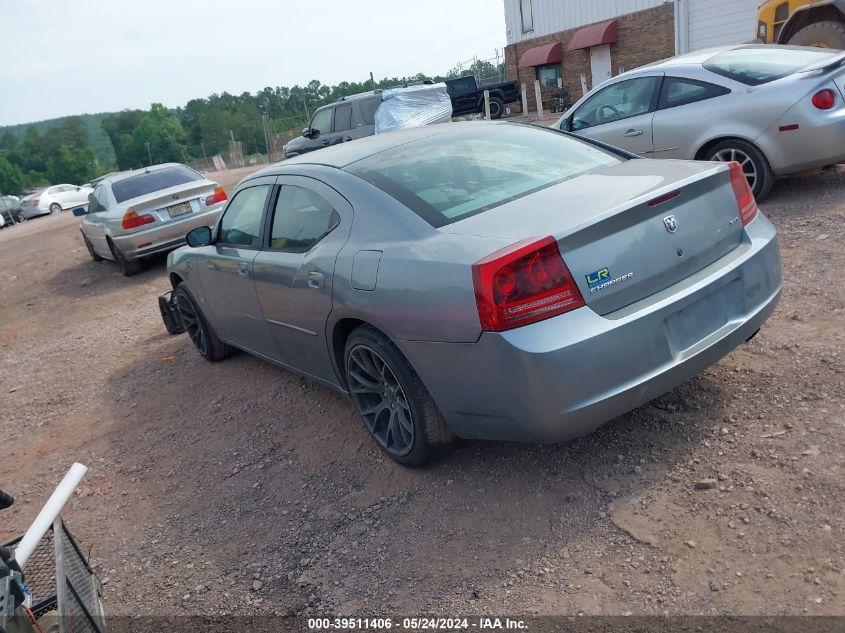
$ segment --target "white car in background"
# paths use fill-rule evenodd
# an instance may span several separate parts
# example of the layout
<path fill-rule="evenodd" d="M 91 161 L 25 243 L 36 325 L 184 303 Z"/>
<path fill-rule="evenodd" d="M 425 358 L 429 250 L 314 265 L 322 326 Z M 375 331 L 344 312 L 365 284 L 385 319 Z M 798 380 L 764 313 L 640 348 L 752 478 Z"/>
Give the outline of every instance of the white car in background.
<path fill-rule="evenodd" d="M 64 210 L 82 207 L 87 207 L 89 194 L 94 190 L 90 187 L 73 185 L 69 184 L 58 184 L 39 191 L 24 198 L 20 203 L 22 219 L 30 219 L 41 215 L 56 214 Z"/>

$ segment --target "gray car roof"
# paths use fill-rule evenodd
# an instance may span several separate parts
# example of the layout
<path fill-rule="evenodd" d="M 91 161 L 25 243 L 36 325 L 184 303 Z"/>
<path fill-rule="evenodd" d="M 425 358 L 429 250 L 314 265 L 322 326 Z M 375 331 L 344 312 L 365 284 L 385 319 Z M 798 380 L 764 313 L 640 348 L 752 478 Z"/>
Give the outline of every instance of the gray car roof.
<path fill-rule="evenodd" d="M 245 180 L 284 173 L 285 168 L 296 165 L 320 165 L 338 168 L 342 168 L 364 158 L 404 144 L 449 133 L 458 127 L 462 129 L 472 126 L 503 125 L 514 125 L 509 122 L 488 122 L 470 121 L 428 125 L 423 127 L 399 130 L 374 135 L 346 143 L 341 143 L 287 159 L 269 166 L 248 176 Z"/>

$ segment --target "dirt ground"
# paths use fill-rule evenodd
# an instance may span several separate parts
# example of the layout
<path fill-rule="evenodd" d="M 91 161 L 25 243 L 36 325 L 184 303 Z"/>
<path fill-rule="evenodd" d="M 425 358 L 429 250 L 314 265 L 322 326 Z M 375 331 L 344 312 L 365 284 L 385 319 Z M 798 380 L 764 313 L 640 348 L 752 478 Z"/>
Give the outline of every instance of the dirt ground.
<path fill-rule="evenodd" d="M 163 257 L 138 277 L 123 278 L 111 262 L 91 262 L 70 213 L 39 219 L 0 232 L 0 487 L 16 495 L 19 503 L 0 515 L 0 540 L 22 533 L 72 461 L 85 462 L 91 469 L 64 516 L 87 548 L 105 585 L 106 608 L 110 614 L 356 614 L 369 616 L 435 614 L 845 614 L 845 486 L 842 468 L 845 445 L 845 283 L 845 170 L 779 182 L 762 208 L 779 228 L 786 286 L 779 308 L 757 337 L 693 380 L 573 443 L 553 447 L 464 441 L 453 454 L 424 470 L 405 470 L 381 456 L 343 396 L 242 353 L 216 365 L 201 360 L 186 336 L 168 337 L 158 314 L 156 296 L 168 287 Z M 717 487 L 699 491 L 695 483 L 715 478 Z M 244 172 L 219 178 L 230 189 Z"/>

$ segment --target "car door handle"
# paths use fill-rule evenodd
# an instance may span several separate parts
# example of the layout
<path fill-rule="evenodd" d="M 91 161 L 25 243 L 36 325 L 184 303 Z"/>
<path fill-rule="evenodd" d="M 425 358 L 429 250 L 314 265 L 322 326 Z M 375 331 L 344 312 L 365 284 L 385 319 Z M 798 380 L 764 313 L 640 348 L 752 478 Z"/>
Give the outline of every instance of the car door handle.
<path fill-rule="evenodd" d="M 324 140 L 320 143 L 324 146 L 328 146 L 330 143 L 330 141 L 328 140 Z"/>
<path fill-rule="evenodd" d="M 624 134 L 625 137 L 634 137 L 639 136 L 643 134 L 643 130 L 629 129 Z"/>
<path fill-rule="evenodd" d="M 343 137 L 343 139 L 344 142 L 348 142 L 352 140 L 353 140 L 352 136 L 347 136 Z"/>
<path fill-rule="evenodd" d="M 325 278 L 323 273 L 317 272 L 309 272 L 307 276 L 307 283 L 308 287 L 318 290 L 324 288 Z"/>
<path fill-rule="evenodd" d="M 249 262 L 240 262 L 238 266 L 238 274 L 244 277 L 248 277 L 250 273 L 249 268 Z"/>

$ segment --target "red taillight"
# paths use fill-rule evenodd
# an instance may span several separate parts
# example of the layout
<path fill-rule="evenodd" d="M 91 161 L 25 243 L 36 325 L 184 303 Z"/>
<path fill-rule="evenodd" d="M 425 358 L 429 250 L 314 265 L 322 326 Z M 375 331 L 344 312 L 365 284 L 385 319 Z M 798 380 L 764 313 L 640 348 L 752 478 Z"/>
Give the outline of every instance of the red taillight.
<path fill-rule="evenodd" d="M 550 236 L 537 240 L 523 241 L 496 252 L 472 265 L 472 273 L 478 311 L 482 329 L 489 331 L 501 331 L 529 324 L 570 311 L 585 305 L 583 298 L 561 256 L 555 239 Z"/>
<path fill-rule="evenodd" d="M 39 202 L 40 204 L 40 199 L 38 198 L 32 200 L 32 206 L 38 206 Z"/>
<path fill-rule="evenodd" d="M 222 202 L 226 201 L 228 197 L 224 190 L 219 186 L 215 188 L 213 194 L 205 198 L 205 205 L 210 206 Z"/>
<path fill-rule="evenodd" d="M 735 161 L 729 162 L 730 174 L 730 180 L 737 202 L 740 216 L 743 226 L 748 224 L 756 217 L 758 210 L 757 204 L 741 165 Z"/>
<path fill-rule="evenodd" d="M 155 222 L 155 218 L 149 214 L 144 214 L 140 215 L 134 211 L 129 211 L 123 216 L 122 223 L 122 228 L 127 230 L 137 228 L 146 224 Z"/>
<path fill-rule="evenodd" d="M 824 89 L 815 94 L 812 98 L 812 103 L 817 109 L 826 110 L 833 108 L 836 103 L 836 95 L 834 91 L 830 89 Z"/>

